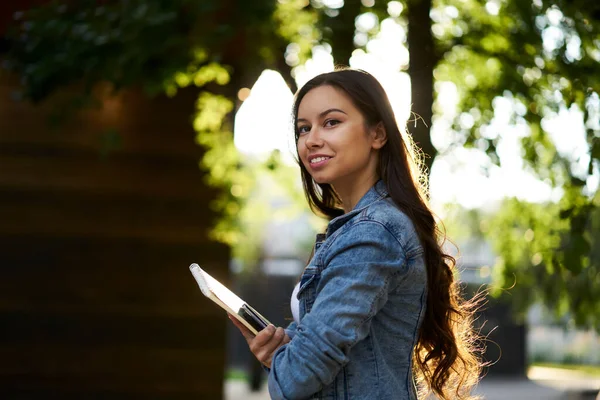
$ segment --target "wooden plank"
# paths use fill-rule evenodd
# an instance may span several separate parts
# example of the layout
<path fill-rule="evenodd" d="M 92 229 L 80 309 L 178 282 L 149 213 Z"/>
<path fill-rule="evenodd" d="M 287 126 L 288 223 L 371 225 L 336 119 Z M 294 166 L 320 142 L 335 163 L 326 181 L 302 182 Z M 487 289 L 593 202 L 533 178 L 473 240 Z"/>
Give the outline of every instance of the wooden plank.
<path fill-rule="evenodd" d="M 2 112 L 0 107 L 0 121 L 13 121 L 10 125 L 0 123 L 0 149 L 17 148 L 24 145 L 34 145 L 63 150 L 76 150 L 89 152 L 97 156 L 102 152 L 109 134 L 116 134 L 119 144 L 111 150 L 111 155 L 130 154 L 167 155 L 172 157 L 195 158 L 200 159 L 203 153 L 203 148 L 195 142 L 197 134 L 186 125 L 186 135 L 175 135 L 164 132 L 173 132 L 177 127 L 171 126 L 159 128 L 155 121 L 143 120 L 130 127 L 108 126 L 101 128 L 93 125 L 89 122 L 82 121 L 76 129 L 62 126 L 55 128 L 49 127 L 47 122 L 35 117 L 36 110 L 25 110 L 21 113 L 8 115 Z M 143 137 L 134 135 L 133 129 L 149 133 Z M 156 134 L 156 128 L 163 129 L 160 135 Z M 175 114 L 174 119 L 179 118 Z"/>
<path fill-rule="evenodd" d="M 165 315 L 182 316 L 199 316 L 221 312 L 219 308 L 203 296 L 184 266 L 172 280 L 181 282 L 162 284 L 155 279 L 150 284 L 141 277 L 136 278 L 121 279 L 125 274 L 108 273 L 106 278 L 94 279 L 104 273 L 100 268 L 91 273 L 83 273 L 73 276 L 68 275 L 59 270 L 53 273 L 41 274 L 31 274 L 28 278 L 23 274 L 5 274 L 3 278 L 11 284 L 0 284 L 3 292 L 0 298 L 0 312 L 86 312 L 93 313 L 108 312 L 127 315 L 156 316 Z"/>
<path fill-rule="evenodd" d="M 2 255 L 3 277 L 0 281 L 0 311 L 44 312 L 67 311 L 111 312 L 131 314 L 195 316 L 216 311 L 213 305 L 202 296 L 188 269 L 190 263 L 197 262 L 227 284 L 227 270 L 222 268 L 228 261 L 228 250 L 224 245 L 211 243 L 193 244 L 147 242 L 130 239 L 103 240 L 79 237 L 43 239 L 32 235 L 0 237 L 0 251 Z M 34 248 L 31 243 L 38 243 Z"/>
<path fill-rule="evenodd" d="M 55 190 L 74 190 L 102 194 L 108 193 L 150 196 L 199 198 L 214 197 L 216 191 L 205 187 L 202 173 L 198 165 L 198 160 L 192 159 L 183 160 L 164 157 L 115 157 L 109 160 L 101 160 L 98 155 L 90 153 L 77 155 L 53 157 L 42 150 L 39 154 L 21 155 L 0 154 L 0 187 L 20 189 Z"/>
<path fill-rule="evenodd" d="M 89 152 L 97 156 L 102 152 L 108 134 L 116 133 L 119 142 L 118 146 L 111 149 L 111 155 L 130 154 L 167 155 L 173 157 L 193 158 L 200 159 L 203 153 L 203 148 L 195 142 L 197 134 L 187 126 L 185 135 L 164 134 L 177 128 L 172 126 L 166 127 L 160 136 L 156 134 L 157 127 L 155 122 L 146 120 L 124 130 L 124 128 L 109 126 L 101 129 L 84 121 L 77 129 L 51 128 L 44 122 L 32 117 L 30 109 L 18 115 L 4 115 L 0 110 L 0 117 L 4 121 L 20 121 L 9 125 L 0 124 L 0 149 L 14 148 L 25 145 L 35 145 L 64 150 L 77 150 Z M 150 133 L 143 137 L 137 137 L 130 132 L 135 128 Z"/>
<path fill-rule="evenodd" d="M 4 326 L 0 333 L 0 343 L 11 343 L 11 347 L 31 344 L 52 347 L 65 345 L 77 347 L 87 347 L 102 348 L 106 347 L 184 349 L 192 351 L 203 351 L 224 345 L 225 338 L 220 337 L 226 326 L 226 314 L 217 307 L 211 307 L 213 313 L 195 317 L 165 316 L 122 315 L 107 313 L 93 313 L 85 312 L 45 314 L 37 312 L 1 312 L 0 317 Z M 13 367 L 5 364 L 0 370 L 6 368 L 10 371 Z"/>
<path fill-rule="evenodd" d="M 3 361 L 0 372 L 0 382 L 13 382 L 13 390 L 24 384 L 30 387 L 44 387 L 47 391 L 52 390 L 56 391 L 78 389 L 92 392 L 100 390 L 130 393 L 153 393 L 187 391 L 196 391 L 201 392 L 211 388 L 221 391 L 224 374 L 223 348 L 220 343 L 214 343 L 214 350 L 206 350 L 201 352 L 188 349 L 151 349 L 135 347 L 114 347 L 110 346 L 89 348 L 78 346 L 10 346 L 0 346 L 0 356 Z M 6 388 L 3 384 L 0 393 Z"/>
<path fill-rule="evenodd" d="M 50 146 L 98 151 L 102 145 L 102 136 L 108 129 L 118 132 L 121 142 L 119 149 L 128 152 L 139 152 L 155 154 L 168 154 L 178 156 L 199 156 L 203 150 L 195 144 L 196 134 L 193 129 L 192 123 L 198 91 L 194 88 L 180 90 L 175 98 L 159 96 L 149 100 L 140 90 L 131 90 L 114 95 L 110 90 L 100 88 L 95 95 L 104 103 L 100 108 L 83 110 L 73 113 L 59 127 L 52 127 L 49 123 L 49 117 L 53 111 L 71 95 L 76 94 L 77 90 L 63 90 L 40 104 L 35 105 L 28 102 L 14 100 L 12 94 L 19 86 L 16 77 L 3 76 L 0 80 L 0 149 L 3 145 L 21 143 L 35 143 Z"/>
<path fill-rule="evenodd" d="M 47 399 L 76 400 L 129 400 L 133 399 L 156 400 L 214 400 L 222 398 L 222 387 L 217 385 L 218 381 L 207 384 L 196 390 L 188 390 L 177 388 L 169 391 L 165 390 L 158 390 L 152 387 L 134 392 L 125 387 L 111 390 L 91 389 L 92 383 L 86 382 L 78 382 L 78 387 L 74 387 L 69 383 L 65 383 L 57 390 L 53 383 L 42 386 L 38 378 L 33 382 L 29 380 L 21 381 L 15 378 L 5 379 L 0 378 L 0 396 L 4 399 L 32 400 Z"/>
<path fill-rule="evenodd" d="M 46 236 L 75 236 L 113 238 L 121 238 L 128 237 L 169 242 L 192 243 L 201 243 L 207 239 L 212 213 L 205 203 L 197 202 L 193 199 L 170 199 L 133 196 L 129 198 L 119 196 L 86 194 L 67 192 L 12 191 L 0 189 L 0 235 L 42 234 Z"/>
<path fill-rule="evenodd" d="M 49 238 L 31 233 L 24 235 L 9 234 L 0 236 L 0 252 L 3 262 L 3 273 L 9 273 L 13 270 L 29 272 L 35 274 L 48 270 L 50 266 L 69 274 L 81 270 L 85 270 L 87 266 L 94 268 L 104 267 L 106 271 L 121 269 L 128 273 L 137 271 L 141 268 L 152 271 L 153 276 L 146 276 L 145 280 L 153 278 L 154 274 L 171 273 L 181 268 L 180 262 L 184 262 L 183 266 L 188 267 L 188 261 L 197 261 L 217 277 L 224 278 L 228 275 L 223 263 L 228 261 L 228 247 L 224 244 L 205 240 L 193 243 L 178 243 L 158 241 L 151 241 L 133 238 L 88 238 L 78 235 Z M 166 275 L 159 275 L 157 279 L 166 279 Z M 37 243 L 34 248 L 31 243 Z"/>

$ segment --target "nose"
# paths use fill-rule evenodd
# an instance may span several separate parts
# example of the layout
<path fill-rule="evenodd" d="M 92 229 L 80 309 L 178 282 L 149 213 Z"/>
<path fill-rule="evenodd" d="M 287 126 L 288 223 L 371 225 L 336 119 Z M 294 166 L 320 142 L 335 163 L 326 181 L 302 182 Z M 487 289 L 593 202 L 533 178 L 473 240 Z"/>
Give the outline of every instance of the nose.
<path fill-rule="evenodd" d="M 306 135 L 306 137 L 305 144 L 307 148 L 318 148 L 323 146 L 323 141 L 320 134 L 319 130 L 315 128 L 312 128 Z"/>

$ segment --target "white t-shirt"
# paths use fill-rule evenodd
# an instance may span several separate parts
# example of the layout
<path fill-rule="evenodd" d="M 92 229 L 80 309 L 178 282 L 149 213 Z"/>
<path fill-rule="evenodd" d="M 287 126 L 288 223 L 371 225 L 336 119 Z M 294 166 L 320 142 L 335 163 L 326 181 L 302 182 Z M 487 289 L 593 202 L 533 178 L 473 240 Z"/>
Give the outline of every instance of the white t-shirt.
<path fill-rule="evenodd" d="M 291 298 L 290 305 L 291 303 L 291 309 L 294 321 L 298 324 L 299 322 L 299 301 L 297 297 L 297 296 L 299 289 L 300 283 L 298 282 L 295 287 L 292 293 Z"/>

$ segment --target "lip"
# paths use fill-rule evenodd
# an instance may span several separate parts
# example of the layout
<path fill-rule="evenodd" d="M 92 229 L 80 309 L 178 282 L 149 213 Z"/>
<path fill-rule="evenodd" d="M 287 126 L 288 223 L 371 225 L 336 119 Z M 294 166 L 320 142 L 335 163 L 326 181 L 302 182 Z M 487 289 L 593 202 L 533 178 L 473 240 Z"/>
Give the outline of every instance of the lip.
<path fill-rule="evenodd" d="M 325 154 L 314 154 L 309 156 L 308 157 L 308 162 L 309 166 L 313 169 L 319 168 L 325 166 L 329 161 L 333 157 Z M 327 157 L 327 159 L 315 163 L 311 163 L 312 160 L 320 157 Z"/>

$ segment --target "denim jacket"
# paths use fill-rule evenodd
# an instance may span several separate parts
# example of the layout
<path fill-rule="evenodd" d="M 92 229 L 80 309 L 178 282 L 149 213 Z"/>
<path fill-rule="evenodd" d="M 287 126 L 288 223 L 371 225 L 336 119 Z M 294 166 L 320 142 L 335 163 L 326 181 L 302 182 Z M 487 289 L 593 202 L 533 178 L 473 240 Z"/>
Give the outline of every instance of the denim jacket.
<path fill-rule="evenodd" d="M 412 369 L 412 355 L 426 306 L 427 279 L 423 250 L 411 220 L 399 210 L 388 195 L 383 182 L 379 181 L 363 197 L 352 211 L 330 221 L 325 235 L 318 235 L 313 257 L 302 275 L 298 295 L 300 310 L 300 322 L 291 324 L 286 331 L 292 340 L 278 349 L 273 356 L 268 379 L 268 387 L 272 399 L 324 399 L 331 400 L 416 399 Z"/>

